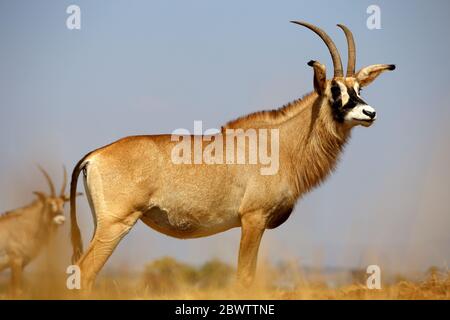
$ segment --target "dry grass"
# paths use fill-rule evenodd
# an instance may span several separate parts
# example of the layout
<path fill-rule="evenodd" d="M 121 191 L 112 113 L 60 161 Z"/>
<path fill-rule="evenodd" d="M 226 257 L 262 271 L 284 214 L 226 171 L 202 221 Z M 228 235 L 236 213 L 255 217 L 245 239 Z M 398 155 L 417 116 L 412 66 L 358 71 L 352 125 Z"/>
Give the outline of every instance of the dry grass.
<path fill-rule="evenodd" d="M 308 280 L 304 275 L 288 275 L 292 285 L 288 288 L 284 285 L 280 285 L 280 279 L 286 279 L 286 268 L 262 267 L 255 285 L 252 289 L 237 288 L 234 282 L 234 269 L 218 260 L 213 260 L 199 267 L 195 267 L 177 261 L 171 258 L 163 258 L 147 265 L 143 273 L 132 273 L 125 270 L 114 274 L 104 274 L 98 279 L 95 290 L 91 294 L 82 296 L 79 292 L 67 290 L 65 286 L 65 274 L 57 271 L 28 274 L 24 294 L 16 298 L 25 299 L 200 299 L 287 299 L 293 300 L 300 299 L 416 299 L 450 299 L 450 273 L 433 269 L 423 276 L 423 281 L 398 280 L 391 284 L 384 284 L 380 290 L 371 290 L 361 283 L 344 284 L 337 287 L 333 287 L 315 277 L 313 281 Z M 5 278 L 0 283 L 0 299 L 11 299 L 6 293 Z"/>

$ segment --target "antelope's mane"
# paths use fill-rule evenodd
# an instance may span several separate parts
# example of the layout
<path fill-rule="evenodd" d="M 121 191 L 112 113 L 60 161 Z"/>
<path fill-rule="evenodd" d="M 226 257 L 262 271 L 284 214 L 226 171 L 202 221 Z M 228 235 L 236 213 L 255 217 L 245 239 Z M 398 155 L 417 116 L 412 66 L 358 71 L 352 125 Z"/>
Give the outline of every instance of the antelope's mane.
<path fill-rule="evenodd" d="M 308 106 L 317 98 L 317 94 L 315 92 L 311 92 L 300 98 L 288 103 L 277 109 L 259 111 L 248 114 L 231 121 L 222 126 L 222 130 L 226 129 L 246 127 L 253 125 L 257 126 L 264 125 L 278 125 L 290 119 L 298 114 Z"/>
<path fill-rule="evenodd" d="M 39 200 L 36 200 L 31 203 L 21 208 L 16 209 L 4 212 L 5 213 L 0 213 L 0 221 L 7 220 L 10 218 L 21 216 L 25 212 L 29 209 L 35 206 L 39 203 Z"/>
<path fill-rule="evenodd" d="M 6 220 L 10 218 L 16 217 L 21 215 L 21 213 L 15 210 L 11 210 L 13 211 L 8 211 L 0 214 L 0 221 Z"/>

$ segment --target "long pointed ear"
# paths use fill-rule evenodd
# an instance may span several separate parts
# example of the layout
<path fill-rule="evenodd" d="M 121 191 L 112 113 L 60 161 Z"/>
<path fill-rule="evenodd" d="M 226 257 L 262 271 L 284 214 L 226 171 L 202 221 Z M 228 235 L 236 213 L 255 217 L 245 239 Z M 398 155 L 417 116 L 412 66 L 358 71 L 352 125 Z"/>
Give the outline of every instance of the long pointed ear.
<path fill-rule="evenodd" d="M 309 66 L 313 67 L 314 71 L 314 88 L 316 92 L 320 95 L 321 95 L 325 92 L 326 84 L 326 70 L 325 66 L 317 61 L 312 60 L 308 62 Z"/>
<path fill-rule="evenodd" d="M 369 66 L 363 68 L 357 72 L 356 76 L 355 76 L 361 87 L 369 85 L 372 82 L 382 73 L 385 71 L 389 70 L 390 71 L 395 70 L 396 66 L 392 64 L 377 64 Z"/>
<path fill-rule="evenodd" d="M 64 201 L 65 202 L 66 202 L 70 201 L 70 197 L 66 195 L 63 195 L 62 198 Z M 75 194 L 77 195 L 75 196 L 81 196 L 84 194 L 80 192 L 79 192 Z"/>
<path fill-rule="evenodd" d="M 40 201 L 45 202 L 47 197 L 45 193 L 37 191 L 34 191 L 33 194 L 34 194 L 38 197 Z"/>

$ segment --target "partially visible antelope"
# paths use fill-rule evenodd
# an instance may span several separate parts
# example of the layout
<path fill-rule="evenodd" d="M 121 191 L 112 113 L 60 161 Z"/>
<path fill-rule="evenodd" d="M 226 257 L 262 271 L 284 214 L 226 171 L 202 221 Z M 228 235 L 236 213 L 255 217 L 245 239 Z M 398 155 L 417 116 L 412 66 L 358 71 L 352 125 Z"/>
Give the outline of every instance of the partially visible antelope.
<path fill-rule="evenodd" d="M 55 187 L 48 173 L 43 168 L 39 167 L 45 178 L 50 188 L 50 196 L 43 192 L 33 192 L 38 198 L 26 206 L 7 212 L 0 216 L 0 271 L 9 268 L 11 269 L 11 288 L 14 295 L 21 291 L 22 274 L 23 268 L 36 257 L 51 238 L 57 227 L 65 222 L 64 209 L 64 205 L 69 199 L 65 194 L 65 189 L 67 182 L 67 173 L 64 168 L 64 180 L 59 195 L 56 194 Z"/>
<path fill-rule="evenodd" d="M 351 129 L 358 125 L 369 127 L 376 120 L 376 111 L 359 96 L 361 88 L 367 86 L 386 70 L 394 70 L 396 66 L 389 64 L 378 64 L 365 67 L 355 73 L 355 45 L 351 31 L 343 25 L 337 25 L 344 31 L 348 46 L 348 63 L 346 76 L 344 76 L 340 54 L 330 37 L 320 28 L 304 22 L 292 21 L 313 31 L 325 42 L 331 55 L 334 68 L 334 77 L 327 81 L 325 66 L 316 60 L 308 63 L 314 70 L 314 91 L 276 110 L 256 112 L 225 124 L 219 135 L 232 128 L 279 129 L 279 171 L 273 175 L 260 175 L 261 164 L 230 165 L 226 164 L 174 164 L 170 156 L 175 144 L 170 135 L 130 136 L 91 152 L 81 159 L 73 170 L 71 185 L 71 228 L 73 251 L 73 261 L 80 266 L 83 289 L 91 289 L 96 276 L 122 238 L 139 219 L 152 228 L 164 234 L 179 238 L 192 238 L 208 236 L 241 226 L 241 235 L 237 275 L 239 282 L 245 285 L 251 284 L 255 273 L 258 249 L 265 230 L 276 228 L 287 220 L 297 200 L 322 182 L 334 169 L 345 144 L 349 140 Z M 81 171 L 84 175 L 85 187 L 95 223 L 94 235 L 86 252 L 82 255 L 82 241 L 77 223 L 75 197 L 78 177 Z"/>

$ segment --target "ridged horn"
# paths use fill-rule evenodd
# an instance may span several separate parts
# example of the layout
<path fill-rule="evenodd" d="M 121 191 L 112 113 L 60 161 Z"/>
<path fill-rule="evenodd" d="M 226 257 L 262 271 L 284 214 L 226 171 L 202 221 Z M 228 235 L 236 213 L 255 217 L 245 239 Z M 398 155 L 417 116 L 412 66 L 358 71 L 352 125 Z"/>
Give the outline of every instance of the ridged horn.
<path fill-rule="evenodd" d="M 355 73 L 356 59 L 356 48 L 354 38 L 352 33 L 349 28 L 348 28 L 344 25 L 340 24 L 336 25 L 341 28 L 344 32 L 347 40 L 348 50 L 348 57 L 347 72 L 346 76 L 349 77 L 353 77 Z"/>
<path fill-rule="evenodd" d="M 67 182 L 67 171 L 65 166 L 63 166 L 63 182 L 60 193 L 60 197 L 64 196 L 65 195 L 65 191 Z"/>
<path fill-rule="evenodd" d="M 55 197 L 56 193 L 55 192 L 55 188 L 53 183 L 50 177 L 46 171 L 39 165 L 38 166 L 39 170 L 42 172 L 45 177 L 50 188 L 51 196 L 54 197 Z"/>
<path fill-rule="evenodd" d="M 342 63 L 339 52 L 336 46 L 330 37 L 321 29 L 311 24 L 305 22 L 297 21 L 291 21 L 291 22 L 305 27 L 311 30 L 317 34 L 324 41 L 327 46 L 332 58 L 334 70 L 334 77 L 343 77 L 343 70 Z"/>

